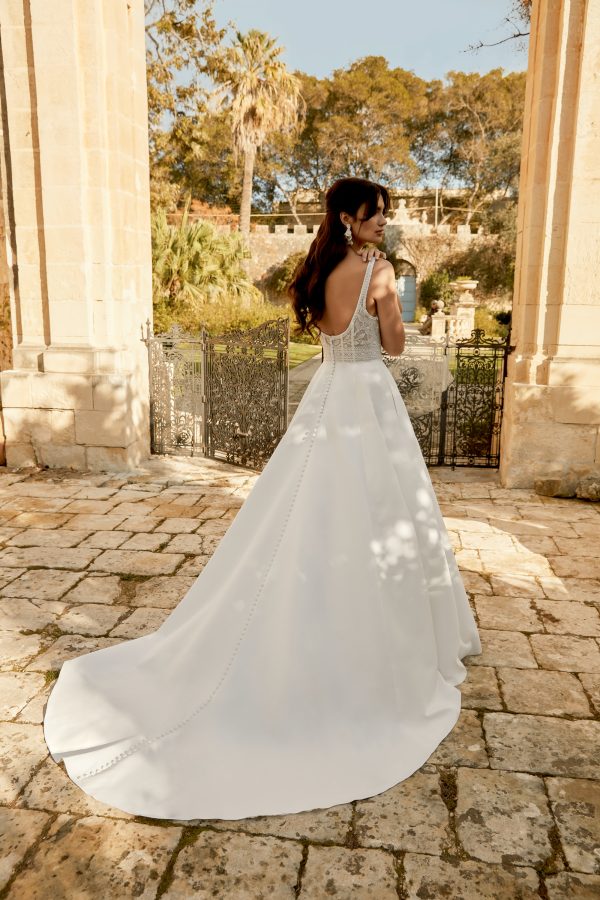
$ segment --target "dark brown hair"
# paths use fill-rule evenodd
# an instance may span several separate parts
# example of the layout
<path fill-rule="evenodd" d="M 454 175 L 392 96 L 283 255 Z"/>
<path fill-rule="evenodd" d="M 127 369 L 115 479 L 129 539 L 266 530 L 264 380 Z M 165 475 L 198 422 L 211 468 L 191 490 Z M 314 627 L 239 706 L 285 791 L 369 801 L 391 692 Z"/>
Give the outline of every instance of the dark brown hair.
<path fill-rule="evenodd" d="M 339 215 L 342 211 L 354 217 L 362 204 L 366 203 L 365 221 L 375 215 L 380 196 L 384 203 L 384 215 L 389 211 L 391 202 L 388 190 L 380 184 L 359 177 L 347 177 L 335 181 L 327 191 L 325 198 L 326 207 L 325 216 L 309 249 L 306 259 L 297 267 L 288 290 L 298 327 L 297 335 L 305 332 L 312 334 L 316 323 L 322 316 L 325 304 L 324 289 L 326 278 L 346 255 L 348 245 L 344 237 L 345 229 Z"/>

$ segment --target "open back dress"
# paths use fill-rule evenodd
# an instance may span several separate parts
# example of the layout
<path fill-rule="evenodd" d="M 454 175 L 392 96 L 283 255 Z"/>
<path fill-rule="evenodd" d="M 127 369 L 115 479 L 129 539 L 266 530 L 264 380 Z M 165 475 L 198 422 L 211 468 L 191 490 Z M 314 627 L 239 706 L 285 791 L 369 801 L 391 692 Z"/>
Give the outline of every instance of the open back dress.
<path fill-rule="evenodd" d="M 479 636 L 427 468 L 402 397 L 382 358 L 379 322 L 365 307 L 374 261 L 369 262 L 352 321 L 341 335 L 320 334 L 325 358 L 311 380 L 286 431 L 205 568 L 156 632 L 65 661 L 44 712 L 45 738 L 54 761 L 63 761 L 70 778 L 92 797 L 136 815 L 184 820 L 202 818 L 232 819 L 328 807 L 381 793 L 419 769 L 457 722 L 461 706 L 460 684 L 467 674 L 462 657 L 482 652 Z"/>

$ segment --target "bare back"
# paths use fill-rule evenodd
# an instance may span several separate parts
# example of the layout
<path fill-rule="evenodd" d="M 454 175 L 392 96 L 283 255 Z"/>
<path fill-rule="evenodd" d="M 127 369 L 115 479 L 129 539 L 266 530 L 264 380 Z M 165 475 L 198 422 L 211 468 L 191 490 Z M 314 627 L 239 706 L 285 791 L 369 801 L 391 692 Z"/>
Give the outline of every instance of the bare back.
<path fill-rule="evenodd" d="M 365 274 L 366 264 L 362 258 L 350 254 L 340 262 L 327 278 L 325 284 L 325 308 L 324 313 L 318 324 L 322 331 L 330 335 L 337 335 L 343 333 L 348 326 L 354 313 Z M 373 316 L 377 315 L 376 303 L 371 290 L 367 294 L 365 305 L 367 312 Z"/>

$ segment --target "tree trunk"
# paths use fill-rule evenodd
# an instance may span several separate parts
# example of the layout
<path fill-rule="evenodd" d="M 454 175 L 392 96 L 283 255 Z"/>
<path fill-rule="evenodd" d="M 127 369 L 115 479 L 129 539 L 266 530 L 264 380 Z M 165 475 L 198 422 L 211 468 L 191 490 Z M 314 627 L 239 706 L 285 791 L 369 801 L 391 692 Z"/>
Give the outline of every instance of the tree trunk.
<path fill-rule="evenodd" d="M 253 174 L 255 161 L 256 149 L 252 148 L 244 153 L 244 166 L 242 192 L 240 208 L 240 231 L 246 238 L 250 233 L 250 221 L 252 197 Z"/>

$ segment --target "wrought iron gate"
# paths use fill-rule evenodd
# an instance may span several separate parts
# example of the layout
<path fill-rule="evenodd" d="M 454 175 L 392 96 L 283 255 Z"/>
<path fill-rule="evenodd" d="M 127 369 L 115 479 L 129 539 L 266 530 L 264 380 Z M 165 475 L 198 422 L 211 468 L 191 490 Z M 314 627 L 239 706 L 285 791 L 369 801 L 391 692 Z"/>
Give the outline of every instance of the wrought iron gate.
<path fill-rule="evenodd" d="M 203 329 L 195 336 L 175 325 L 165 334 L 154 336 L 147 322 L 146 342 L 149 359 L 151 452 L 160 454 L 201 455 L 220 458 L 228 462 L 259 469 L 265 465 L 287 426 L 289 320 L 287 317 L 269 321 L 253 329 L 214 336 Z"/>
<path fill-rule="evenodd" d="M 500 459 L 500 431 L 503 407 L 507 357 L 512 348 L 509 343 L 510 338 L 486 338 L 483 329 L 474 329 L 469 339 L 457 341 L 453 344 L 433 343 L 428 337 L 408 336 L 403 354 L 399 357 L 391 357 L 384 353 L 384 361 L 395 379 L 408 411 L 426 463 L 432 465 L 498 467 Z"/>

